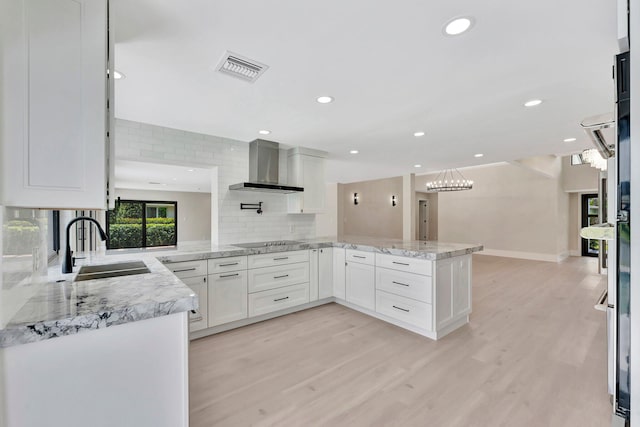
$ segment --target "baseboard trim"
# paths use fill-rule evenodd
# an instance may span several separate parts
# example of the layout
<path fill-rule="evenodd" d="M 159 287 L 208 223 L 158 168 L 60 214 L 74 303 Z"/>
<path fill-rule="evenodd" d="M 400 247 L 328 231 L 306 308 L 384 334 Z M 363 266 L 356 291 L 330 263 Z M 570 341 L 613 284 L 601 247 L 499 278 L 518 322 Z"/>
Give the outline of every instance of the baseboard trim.
<path fill-rule="evenodd" d="M 476 255 L 482 255 L 503 257 L 512 258 L 525 259 L 530 260 L 552 262 L 560 262 L 564 260 L 569 256 L 569 252 L 563 252 L 559 254 L 550 254 L 538 253 L 515 251 L 507 251 L 503 250 L 489 249 L 485 248 L 484 250 L 475 254 Z"/>

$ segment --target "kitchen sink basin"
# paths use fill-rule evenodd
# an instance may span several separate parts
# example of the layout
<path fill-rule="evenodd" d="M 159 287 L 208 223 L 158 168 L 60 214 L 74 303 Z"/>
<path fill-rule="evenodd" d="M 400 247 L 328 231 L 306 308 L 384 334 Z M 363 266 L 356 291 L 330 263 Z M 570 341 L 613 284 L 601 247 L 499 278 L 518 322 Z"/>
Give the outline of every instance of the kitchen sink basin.
<path fill-rule="evenodd" d="M 140 274 L 151 273 L 143 261 L 130 261 L 128 262 L 124 262 L 100 265 L 86 266 L 81 267 L 74 281 L 82 281 L 86 280 L 107 278 Z"/>
<path fill-rule="evenodd" d="M 282 240 L 280 241 L 256 242 L 247 243 L 243 243 L 231 244 L 234 246 L 245 248 L 253 248 L 274 247 L 292 245 L 300 244 L 304 242 L 289 240 Z"/>

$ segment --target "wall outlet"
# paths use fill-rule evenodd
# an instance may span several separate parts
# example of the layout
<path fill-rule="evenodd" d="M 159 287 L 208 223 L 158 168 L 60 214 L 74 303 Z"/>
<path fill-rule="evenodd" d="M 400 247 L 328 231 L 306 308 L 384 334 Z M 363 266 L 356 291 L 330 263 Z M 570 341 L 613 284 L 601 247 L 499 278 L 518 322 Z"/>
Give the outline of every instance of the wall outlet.
<path fill-rule="evenodd" d="M 290 233 L 294 233 L 295 231 L 295 225 L 293 224 L 289 224 L 289 231 Z"/>

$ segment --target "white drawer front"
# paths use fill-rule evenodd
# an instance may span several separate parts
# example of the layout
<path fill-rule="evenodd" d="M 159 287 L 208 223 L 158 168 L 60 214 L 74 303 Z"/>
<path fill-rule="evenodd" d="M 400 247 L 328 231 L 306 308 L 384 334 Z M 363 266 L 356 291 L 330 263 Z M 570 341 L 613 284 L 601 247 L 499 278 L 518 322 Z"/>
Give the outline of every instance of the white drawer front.
<path fill-rule="evenodd" d="M 187 278 L 197 276 L 207 275 L 207 260 L 199 260 L 197 261 L 188 261 L 184 262 L 168 263 L 164 264 L 168 269 L 174 273 L 177 277 L 182 278 Z"/>
<path fill-rule="evenodd" d="M 271 253 L 255 255 L 248 255 L 248 267 L 249 269 L 273 266 L 278 265 L 309 261 L 309 250 L 302 250 L 300 251 L 294 251 Z"/>
<path fill-rule="evenodd" d="M 399 271 L 378 267 L 376 267 L 376 289 L 388 292 L 398 295 L 428 303 L 432 303 L 432 277 Z"/>
<path fill-rule="evenodd" d="M 237 257 L 220 258 L 212 259 L 208 259 L 208 273 L 211 274 L 226 272 L 232 271 L 243 270 L 247 269 L 247 256 L 239 256 Z"/>
<path fill-rule="evenodd" d="M 247 318 L 247 270 L 219 273 L 209 276 L 208 301 L 208 321 L 209 327 L 215 326 L 237 320 Z"/>
<path fill-rule="evenodd" d="M 426 330 L 432 330 L 432 305 L 396 295 L 391 294 L 383 291 L 376 291 L 376 311 L 379 313 Z"/>
<path fill-rule="evenodd" d="M 193 290 L 197 294 L 198 298 L 199 306 L 195 313 L 189 312 L 189 330 L 192 332 L 206 328 L 208 324 L 208 290 L 206 276 L 199 277 L 194 277 L 183 279 L 183 282 Z"/>
<path fill-rule="evenodd" d="M 257 292 L 297 284 L 309 282 L 309 262 L 299 262 L 301 263 L 279 266 L 267 267 L 256 269 L 248 270 L 248 293 Z"/>
<path fill-rule="evenodd" d="M 372 252 L 368 252 L 356 250 L 348 249 L 346 251 L 346 260 L 349 261 L 366 264 L 371 265 L 375 265 L 375 254 Z"/>
<path fill-rule="evenodd" d="M 248 298 L 249 312 L 249 317 L 257 316 L 286 308 L 304 304 L 309 302 L 309 283 L 304 283 L 266 291 L 249 294 Z"/>
<path fill-rule="evenodd" d="M 414 258 L 391 255 L 383 254 L 376 254 L 376 265 L 382 267 L 418 274 L 432 276 L 432 261 L 423 259 Z"/>

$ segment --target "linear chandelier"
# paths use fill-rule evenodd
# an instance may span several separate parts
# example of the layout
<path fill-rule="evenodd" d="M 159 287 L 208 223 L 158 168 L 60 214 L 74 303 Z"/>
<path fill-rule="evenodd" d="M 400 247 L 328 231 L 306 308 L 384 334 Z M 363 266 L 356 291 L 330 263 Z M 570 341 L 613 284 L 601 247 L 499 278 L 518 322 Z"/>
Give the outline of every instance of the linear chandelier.
<path fill-rule="evenodd" d="M 435 180 L 426 183 L 428 193 L 429 192 L 438 192 L 457 191 L 470 190 L 473 186 L 473 181 L 467 179 L 456 169 L 445 169 L 436 176 Z"/>

